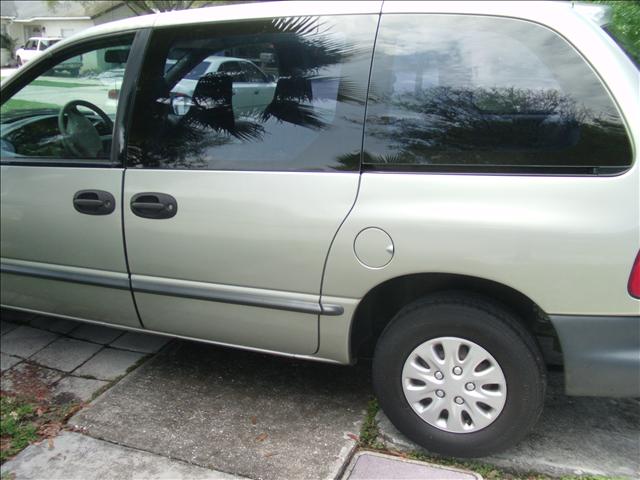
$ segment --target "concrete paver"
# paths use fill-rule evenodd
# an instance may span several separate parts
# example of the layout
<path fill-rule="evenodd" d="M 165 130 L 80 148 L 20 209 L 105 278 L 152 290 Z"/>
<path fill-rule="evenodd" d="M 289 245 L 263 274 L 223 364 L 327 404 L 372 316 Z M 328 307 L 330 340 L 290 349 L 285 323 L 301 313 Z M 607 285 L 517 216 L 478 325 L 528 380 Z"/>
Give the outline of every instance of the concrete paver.
<path fill-rule="evenodd" d="M 6 354 L 27 358 L 43 348 L 56 339 L 58 335 L 50 332 L 26 326 L 20 326 L 0 338 L 0 351 Z"/>
<path fill-rule="evenodd" d="M 36 398 L 42 400 L 50 399 L 52 385 L 64 376 L 61 372 L 45 368 L 26 362 L 22 362 L 3 373 L 0 380 L 0 389 L 28 397 Z"/>
<path fill-rule="evenodd" d="M 134 332 L 128 332 L 123 335 L 112 342 L 110 346 L 121 349 L 147 353 L 154 353 L 158 351 L 172 339 L 170 338 L 157 335 L 146 334 Z"/>
<path fill-rule="evenodd" d="M 101 380 L 113 380 L 126 373 L 128 369 L 145 356 L 145 354 L 110 348 L 104 348 L 84 364 L 74 371 L 74 375 L 94 377 Z"/>
<path fill-rule="evenodd" d="M 11 356 L 0 352 L 0 371 L 4 371 L 12 367 L 16 364 L 23 360 L 18 357 Z"/>
<path fill-rule="evenodd" d="M 368 368 L 348 367 L 301 361 L 222 348 L 190 342 L 178 342 L 165 350 L 100 396 L 91 406 L 72 417 L 69 424 L 86 428 L 88 434 L 102 439 L 184 460 L 198 465 L 265 480 L 288 478 L 334 478 L 339 474 L 354 448 L 370 393 Z"/>
<path fill-rule="evenodd" d="M 29 446 L 13 459 L 6 462 L 0 469 L 3 478 L 13 478 L 24 480 L 58 479 L 73 480 L 133 479 L 166 480 L 208 480 L 212 479 L 227 480 L 239 479 L 239 477 L 206 469 L 154 454 L 125 447 L 96 439 L 75 432 L 63 432 L 53 439 L 53 447 L 49 449 L 48 442 Z"/>
<path fill-rule="evenodd" d="M 81 324 L 78 322 L 70 320 L 52 317 L 38 316 L 29 323 L 33 327 L 47 330 L 62 334 L 66 334 L 70 332 Z"/>
<path fill-rule="evenodd" d="M 41 365 L 67 372 L 71 372 L 89 359 L 99 350 L 104 347 L 98 344 L 69 338 L 59 338 L 31 357 L 30 360 Z"/>
<path fill-rule="evenodd" d="M 433 464 L 411 460 L 373 452 L 359 452 L 354 457 L 342 478 L 346 480 L 414 480 L 418 479 L 425 480 L 482 480 L 482 476 L 470 471 L 451 468 Z"/>
<path fill-rule="evenodd" d="M 107 344 L 115 340 L 118 336 L 122 335 L 123 331 L 105 326 L 90 324 L 82 324 L 68 334 L 75 338 L 86 340 L 101 344 Z"/>
<path fill-rule="evenodd" d="M 4 320 L 0 320 L 0 335 L 4 335 L 10 332 L 18 327 L 20 325 Z"/>
<path fill-rule="evenodd" d="M 18 324 L 27 324 L 37 315 L 32 313 L 2 308 L 0 311 L 0 318 L 4 321 L 6 321 Z"/>
<path fill-rule="evenodd" d="M 617 477 L 640 477 L 640 401 L 636 399 L 622 399 L 579 397 L 567 397 L 563 392 L 562 374 L 557 372 L 549 375 L 549 386 L 543 414 L 534 431 L 518 444 L 506 451 L 494 456 L 478 459 L 482 462 L 523 472 L 532 471 L 557 476 L 580 474 L 601 475 Z M 424 451 L 398 432 L 384 414 L 380 413 L 378 417 L 380 433 L 387 446 L 398 451 Z"/>
<path fill-rule="evenodd" d="M 67 376 L 61 380 L 54 386 L 52 394 L 54 402 L 59 404 L 66 403 L 86 402 L 90 400 L 96 392 L 109 383 L 105 381 L 83 378 L 72 376 Z"/>

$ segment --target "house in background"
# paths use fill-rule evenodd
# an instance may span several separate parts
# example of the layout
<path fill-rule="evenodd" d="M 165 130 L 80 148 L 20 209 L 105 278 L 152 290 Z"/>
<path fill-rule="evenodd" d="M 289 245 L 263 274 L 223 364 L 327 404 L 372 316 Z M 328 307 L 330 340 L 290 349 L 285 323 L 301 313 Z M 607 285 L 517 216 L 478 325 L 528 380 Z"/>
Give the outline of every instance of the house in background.
<path fill-rule="evenodd" d="M 1 4 L 0 27 L 1 32 L 13 38 L 17 47 L 25 44 L 28 38 L 36 36 L 59 37 L 68 37 L 82 30 L 95 25 L 133 16 L 134 12 L 122 2 L 106 1 L 80 2 L 74 1 L 60 1 L 53 4 L 43 0 L 26 1 L 22 0 L 2 0 Z"/>

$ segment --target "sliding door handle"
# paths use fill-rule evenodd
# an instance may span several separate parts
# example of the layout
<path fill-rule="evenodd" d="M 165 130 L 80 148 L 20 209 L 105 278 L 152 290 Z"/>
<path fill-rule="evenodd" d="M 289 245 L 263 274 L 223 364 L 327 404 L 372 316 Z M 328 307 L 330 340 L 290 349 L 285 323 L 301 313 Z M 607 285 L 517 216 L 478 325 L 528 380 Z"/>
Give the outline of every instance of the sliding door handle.
<path fill-rule="evenodd" d="M 73 199 L 73 203 L 75 210 L 83 214 L 94 215 L 107 215 L 111 213 L 115 210 L 116 202 L 114 196 L 108 192 L 100 190 L 82 190 L 75 193 Z"/>
<path fill-rule="evenodd" d="M 170 218 L 176 215 L 178 207 L 177 202 L 173 196 L 167 194 L 152 192 L 143 192 L 133 196 L 130 203 L 130 207 L 133 213 L 139 217 L 151 219 L 165 219 Z"/>

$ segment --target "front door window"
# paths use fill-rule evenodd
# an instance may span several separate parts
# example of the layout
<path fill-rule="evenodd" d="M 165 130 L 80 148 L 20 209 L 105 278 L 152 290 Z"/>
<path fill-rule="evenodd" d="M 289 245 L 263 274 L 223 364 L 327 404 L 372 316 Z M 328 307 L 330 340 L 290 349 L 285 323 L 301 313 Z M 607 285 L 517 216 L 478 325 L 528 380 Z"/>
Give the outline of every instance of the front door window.
<path fill-rule="evenodd" d="M 128 52 L 133 38 L 129 37 L 99 49 L 93 49 L 62 60 L 53 67 L 30 82 L 1 105 L 1 139 L 2 157 L 14 160 L 21 157 L 87 159 L 105 160 L 110 157 L 113 126 L 118 102 L 118 95 L 123 79 Z"/>

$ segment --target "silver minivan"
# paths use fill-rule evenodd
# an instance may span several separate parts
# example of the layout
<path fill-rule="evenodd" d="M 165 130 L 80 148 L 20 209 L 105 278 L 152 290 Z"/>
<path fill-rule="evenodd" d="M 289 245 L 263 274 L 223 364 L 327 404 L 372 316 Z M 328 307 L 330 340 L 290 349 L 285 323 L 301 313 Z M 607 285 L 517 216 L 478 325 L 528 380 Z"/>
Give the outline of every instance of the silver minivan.
<path fill-rule="evenodd" d="M 482 456 L 510 446 L 529 431 L 542 411 L 547 361 L 561 351 L 568 395 L 640 396 L 640 170 L 638 163 L 640 108 L 638 69 L 604 28 L 606 13 L 601 7 L 561 2 L 362 2 L 274 2 L 236 5 L 144 16 L 97 26 L 53 46 L 3 84 L 1 132 L 1 304 L 8 308 L 313 360 L 352 365 L 358 358 L 373 358 L 373 384 L 382 409 L 404 434 L 432 451 L 455 456 Z M 83 64 L 77 74 L 54 76 L 55 66 L 75 58 Z M 241 66 L 234 70 L 198 68 L 205 62 L 225 57 Z M 239 108 L 239 86 L 255 100 L 242 100 L 252 108 Z M 118 71 L 118 82 L 100 81 Z"/>

